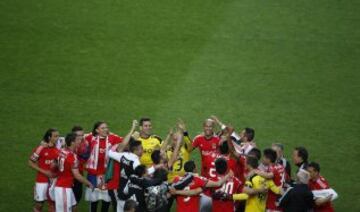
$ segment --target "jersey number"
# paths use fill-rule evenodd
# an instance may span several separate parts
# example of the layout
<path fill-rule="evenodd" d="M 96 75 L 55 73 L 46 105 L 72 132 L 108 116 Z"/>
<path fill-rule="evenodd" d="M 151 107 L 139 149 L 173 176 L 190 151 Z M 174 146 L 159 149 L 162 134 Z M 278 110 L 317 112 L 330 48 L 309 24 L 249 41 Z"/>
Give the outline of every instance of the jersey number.
<path fill-rule="evenodd" d="M 233 193 L 234 183 L 232 182 L 228 182 L 224 184 L 220 189 L 220 191 L 221 191 L 227 194 L 231 194 Z"/>
<path fill-rule="evenodd" d="M 183 166 L 183 160 L 184 159 L 181 158 L 177 159 L 176 163 L 177 162 L 175 167 L 174 170 L 176 172 L 182 171 L 181 170 Z"/>
<path fill-rule="evenodd" d="M 212 168 L 209 169 L 209 176 L 213 178 L 216 177 L 216 169 L 214 168 L 215 166 L 215 162 L 212 162 L 211 165 Z"/>

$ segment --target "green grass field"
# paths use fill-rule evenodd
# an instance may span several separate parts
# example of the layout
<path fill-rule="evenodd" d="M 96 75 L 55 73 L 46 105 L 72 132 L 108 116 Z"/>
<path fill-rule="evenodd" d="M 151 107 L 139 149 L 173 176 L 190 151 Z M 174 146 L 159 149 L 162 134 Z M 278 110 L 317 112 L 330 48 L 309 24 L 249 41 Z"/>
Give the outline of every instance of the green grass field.
<path fill-rule="evenodd" d="M 263 148 L 275 141 L 284 142 L 288 157 L 295 146 L 302 145 L 308 148 L 311 160 L 318 161 L 322 166 L 322 173 L 341 196 L 335 202 L 336 211 L 360 211 L 359 157 L 360 99 L 360 25 L 359 1 L 322 0 L 314 1 L 257 0 L 191 1 L 130 1 L 126 0 L 84 1 L 0 1 L 0 96 L 1 100 L 0 127 L 1 142 L 0 211 L 31 211 L 35 173 L 26 164 L 31 151 L 38 143 L 47 128 L 56 126 L 63 135 L 69 131 L 73 124 L 81 124 L 89 130 L 96 120 L 106 120 L 114 132 L 124 135 L 129 128 L 132 119 L 147 115 L 153 119 L 154 132 L 163 137 L 179 116 L 185 120 L 192 136 L 201 133 L 201 122 L 211 114 L 216 114 L 223 120 L 239 128 L 250 126 L 256 129 L 256 142 Z M 81 211 L 86 211 L 87 203 L 81 202 Z M 197 152 L 193 157 L 199 160 Z"/>

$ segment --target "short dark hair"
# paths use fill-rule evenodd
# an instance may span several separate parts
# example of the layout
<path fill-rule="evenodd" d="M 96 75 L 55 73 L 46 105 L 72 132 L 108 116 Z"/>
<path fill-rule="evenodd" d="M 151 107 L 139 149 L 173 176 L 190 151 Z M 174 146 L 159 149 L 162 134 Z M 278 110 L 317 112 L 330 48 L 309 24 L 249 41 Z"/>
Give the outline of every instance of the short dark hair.
<path fill-rule="evenodd" d="M 224 155 L 224 154 L 228 154 L 229 153 L 229 149 L 227 141 L 224 141 L 219 147 L 219 149 L 220 153 Z"/>
<path fill-rule="evenodd" d="M 129 200 L 126 200 L 124 204 L 124 209 L 122 210 L 126 211 L 129 211 L 133 209 L 136 209 L 137 207 L 137 202 L 132 199 L 127 199 Z"/>
<path fill-rule="evenodd" d="M 246 161 L 247 165 L 248 165 L 253 168 L 256 169 L 258 167 L 259 163 L 257 158 L 252 156 L 248 156 Z"/>
<path fill-rule="evenodd" d="M 59 131 L 55 128 L 49 128 L 45 133 L 43 137 L 44 142 L 48 143 L 49 142 L 53 132 L 57 132 Z"/>
<path fill-rule="evenodd" d="M 151 119 L 147 117 L 142 117 L 139 122 L 139 126 L 142 126 L 144 122 L 149 121 L 151 121 Z"/>
<path fill-rule="evenodd" d="M 70 130 L 73 132 L 79 131 L 83 131 L 83 129 L 80 125 L 77 125 L 73 126 L 74 127 Z"/>
<path fill-rule="evenodd" d="M 160 150 L 154 150 L 151 155 L 152 162 L 157 165 L 158 164 L 160 163 L 161 158 L 161 154 Z"/>
<path fill-rule="evenodd" d="M 147 169 L 146 166 L 141 164 L 142 165 L 139 165 L 135 168 L 134 173 L 136 175 L 139 177 L 141 177 L 145 174 Z"/>
<path fill-rule="evenodd" d="M 252 128 L 246 127 L 245 130 L 245 135 L 249 141 L 252 141 L 254 139 L 255 135 L 255 130 Z"/>
<path fill-rule="evenodd" d="M 227 163 L 227 161 L 223 158 L 218 158 L 217 160 L 216 158 L 215 164 L 216 172 L 220 174 L 225 174 L 228 168 Z"/>
<path fill-rule="evenodd" d="M 96 132 L 96 129 L 98 129 L 100 125 L 106 123 L 105 121 L 97 121 L 94 125 L 92 131 L 92 135 L 95 136 L 99 133 Z"/>
<path fill-rule="evenodd" d="M 308 167 L 311 167 L 318 172 L 320 172 L 320 165 L 319 164 L 315 162 L 312 162 L 308 164 Z"/>
<path fill-rule="evenodd" d="M 153 175 L 153 178 L 156 179 L 160 179 L 162 181 L 167 181 L 168 179 L 167 174 L 168 176 L 168 172 L 167 170 L 163 168 L 158 168 L 160 169 L 156 169 Z"/>
<path fill-rule="evenodd" d="M 298 157 L 299 157 L 303 159 L 303 162 L 307 163 L 308 161 L 308 152 L 306 148 L 304 147 L 303 147 L 299 146 L 301 147 L 296 147 L 295 149 L 297 152 Z"/>
<path fill-rule="evenodd" d="M 135 139 L 131 137 L 129 143 L 129 150 L 130 152 L 134 152 L 138 146 L 141 146 L 141 142 L 137 140 L 135 140 Z"/>
<path fill-rule="evenodd" d="M 249 157 L 250 156 L 256 157 L 259 161 L 261 158 L 261 152 L 258 148 L 255 148 L 251 149 L 248 153 Z"/>
<path fill-rule="evenodd" d="M 77 137 L 78 136 L 74 133 L 68 133 L 65 138 L 66 147 L 67 145 L 68 147 L 71 146 L 72 143 L 75 142 L 75 141 Z"/>
<path fill-rule="evenodd" d="M 187 161 L 184 165 L 184 168 L 185 172 L 194 172 L 194 171 L 196 167 L 195 162 L 192 160 Z"/>
<path fill-rule="evenodd" d="M 268 158 L 271 162 L 271 163 L 275 163 L 277 158 L 277 153 L 273 150 L 269 148 L 268 148 L 264 150 L 263 153 L 264 157 Z"/>

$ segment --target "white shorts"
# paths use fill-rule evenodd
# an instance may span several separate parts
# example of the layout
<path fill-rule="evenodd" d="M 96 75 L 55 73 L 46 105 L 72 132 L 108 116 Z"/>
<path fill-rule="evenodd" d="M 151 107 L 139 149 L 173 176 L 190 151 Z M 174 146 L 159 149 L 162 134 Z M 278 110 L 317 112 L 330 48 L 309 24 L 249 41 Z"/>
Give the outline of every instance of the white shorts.
<path fill-rule="evenodd" d="M 85 195 L 85 199 L 86 201 L 95 202 L 101 200 L 108 202 L 111 202 L 111 199 L 108 193 L 108 190 L 102 190 L 97 188 L 93 190 L 89 188 L 86 188 Z"/>
<path fill-rule="evenodd" d="M 34 190 L 34 200 L 38 202 L 42 202 L 48 199 L 47 197 L 49 184 L 47 183 L 35 183 Z"/>
<path fill-rule="evenodd" d="M 124 207 L 126 200 L 122 200 L 118 198 L 117 199 L 117 212 L 124 212 Z M 128 199 L 130 199 L 134 200 L 136 203 L 137 201 L 135 194 Z M 117 191 L 116 194 L 117 196 Z"/>
<path fill-rule="evenodd" d="M 55 204 L 56 212 L 71 212 L 74 205 L 75 206 L 77 204 L 72 188 L 57 187 L 56 186 L 54 190 L 55 192 Z"/>
<path fill-rule="evenodd" d="M 117 212 L 124 212 L 124 210 L 125 200 L 123 200 L 117 199 Z"/>

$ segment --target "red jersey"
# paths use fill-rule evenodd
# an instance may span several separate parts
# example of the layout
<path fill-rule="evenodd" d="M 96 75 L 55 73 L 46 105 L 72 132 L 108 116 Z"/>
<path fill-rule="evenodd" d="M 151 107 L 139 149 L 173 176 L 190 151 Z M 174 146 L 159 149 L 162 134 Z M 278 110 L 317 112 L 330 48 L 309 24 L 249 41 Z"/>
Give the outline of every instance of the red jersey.
<path fill-rule="evenodd" d="M 242 183 L 243 184 L 245 184 L 245 174 L 247 174 L 246 171 L 246 157 L 241 155 L 237 160 L 236 163 L 236 171 L 234 171 L 234 176 L 238 178 Z"/>
<path fill-rule="evenodd" d="M 202 166 L 201 175 L 206 178 L 212 178 L 216 177 L 215 162 L 215 161 L 218 157 L 219 154 L 216 152 L 214 152 L 210 154 L 203 157 L 202 160 Z"/>
<path fill-rule="evenodd" d="M 58 158 L 58 177 L 55 186 L 61 187 L 70 188 L 73 186 L 74 177 L 73 176 L 72 169 L 78 169 L 78 162 L 77 157 L 71 150 L 67 149 L 62 149 Z"/>
<path fill-rule="evenodd" d="M 202 167 L 201 174 L 202 176 L 206 176 L 206 170 L 203 169 L 204 165 L 206 159 L 204 158 L 215 152 L 216 153 L 220 142 L 220 138 L 218 136 L 214 136 L 209 139 L 206 139 L 204 135 L 199 135 L 195 137 L 192 143 L 192 144 L 194 148 L 198 147 L 200 151 L 202 160 Z"/>
<path fill-rule="evenodd" d="M 199 211 L 200 207 L 200 197 L 199 195 L 193 196 L 185 196 L 179 195 L 177 196 L 176 197 L 176 203 L 177 211 L 188 211 L 186 212 L 195 211 Z M 183 189 L 186 190 L 190 190 L 198 188 L 201 188 L 205 186 L 207 182 L 207 179 L 200 177 L 194 176 L 193 180 L 192 181 L 188 186 Z M 182 177 L 176 176 L 173 181 L 174 183 L 178 182 L 181 178 Z"/>
<path fill-rule="evenodd" d="M 283 186 L 285 178 L 285 170 L 282 164 L 273 164 L 268 166 L 267 171 L 273 173 L 274 176 L 272 180 L 276 186 L 281 187 Z M 266 209 L 275 210 L 280 210 L 280 208 L 276 206 L 276 202 L 278 197 L 278 195 L 269 190 L 268 193 L 266 205 Z"/>
<path fill-rule="evenodd" d="M 113 161 L 113 175 L 111 179 L 107 183 L 107 189 L 112 190 L 118 189 L 119 185 L 120 177 L 120 163 L 114 160 Z M 111 148 L 114 150 L 119 146 L 117 145 L 115 145 Z M 119 143 L 122 142 L 122 138 L 120 138 Z"/>
<path fill-rule="evenodd" d="M 45 147 L 41 145 L 36 148 L 33 151 L 32 156 L 31 154 L 30 160 L 38 164 L 39 168 L 50 171 L 53 171 L 54 163 L 56 159 L 57 159 L 59 154 L 60 149 L 59 151 L 55 146 L 53 147 Z M 49 181 L 48 177 L 40 172 L 38 172 L 37 171 L 36 182 L 41 183 L 48 183 Z"/>
<path fill-rule="evenodd" d="M 105 138 L 100 138 L 99 141 L 99 150 L 98 155 L 97 168 L 95 169 L 87 169 L 88 173 L 94 175 L 104 175 L 106 171 L 106 168 L 107 164 L 105 164 L 107 160 L 106 160 L 108 148 L 113 145 L 118 143 L 121 141 L 121 137 L 118 136 L 114 134 L 110 134 Z M 85 137 L 85 139 L 89 144 L 90 149 L 90 153 L 92 152 L 94 147 L 95 147 L 97 141 L 92 134 L 90 134 Z"/>
<path fill-rule="evenodd" d="M 317 190 L 328 189 L 330 188 L 328 182 L 321 176 L 320 176 L 315 180 L 310 180 L 309 182 L 309 186 L 311 190 Z M 315 206 L 314 211 L 315 212 L 333 212 L 334 210 L 332 206 L 331 201 L 320 206 Z"/>
<path fill-rule="evenodd" d="M 217 175 L 216 171 L 215 164 L 216 159 L 220 158 L 224 158 L 227 162 L 228 167 L 235 173 L 237 172 L 237 161 L 229 156 L 230 155 L 223 155 L 217 152 L 214 152 L 204 157 L 204 159 L 202 169 L 203 174 L 202 176 L 206 178 L 215 178 Z"/>
<path fill-rule="evenodd" d="M 243 185 L 240 180 L 235 177 L 230 177 L 222 186 L 215 189 L 214 192 L 219 191 L 223 192 L 229 195 L 232 195 L 237 193 L 241 193 L 243 186 Z M 218 200 L 214 199 L 212 205 L 212 211 L 215 212 L 233 212 L 234 210 L 234 201 L 230 200 Z M 219 176 L 215 177 L 217 178 L 211 180 L 217 181 L 220 180 Z"/>

